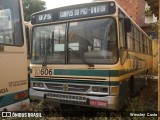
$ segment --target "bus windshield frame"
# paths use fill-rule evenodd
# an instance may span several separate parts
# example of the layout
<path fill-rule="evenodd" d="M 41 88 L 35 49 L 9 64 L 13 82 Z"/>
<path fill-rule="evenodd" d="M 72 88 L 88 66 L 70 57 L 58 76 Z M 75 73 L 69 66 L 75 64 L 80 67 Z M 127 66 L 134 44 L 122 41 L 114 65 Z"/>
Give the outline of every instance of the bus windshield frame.
<path fill-rule="evenodd" d="M 117 63 L 118 59 L 118 44 L 117 29 L 117 25 L 116 20 L 112 17 L 102 17 L 104 18 L 92 19 L 82 20 L 78 21 L 74 21 L 67 23 L 49 24 L 49 25 L 38 26 L 33 28 L 33 37 L 32 52 L 32 56 L 31 63 L 34 64 L 42 64 L 46 61 L 46 64 L 84 64 L 84 63 L 83 59 L 89 63 L 94 64 L 113 64 Z M 68 24 L 69 27 L 67 29 L 67 24 Z M 77 55 L 79 56 L 75 55 L 75 51 Z M 68 49 L 73 49 L 71 50 Z"/>

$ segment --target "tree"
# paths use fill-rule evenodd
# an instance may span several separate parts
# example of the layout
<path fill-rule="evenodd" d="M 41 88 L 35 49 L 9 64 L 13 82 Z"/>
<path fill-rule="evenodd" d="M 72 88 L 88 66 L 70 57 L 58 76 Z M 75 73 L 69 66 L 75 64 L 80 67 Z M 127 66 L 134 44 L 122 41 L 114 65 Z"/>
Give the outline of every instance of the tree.
<path fill-rule="evenodd" d="M 46 2 L 41 0 L 22 0 L 23 7 L 24 13 L 24 20 L 26 21 L 30 21 L 31 17 L 32 14 L 36 12 L 41 11 L 46 9 Z"/>

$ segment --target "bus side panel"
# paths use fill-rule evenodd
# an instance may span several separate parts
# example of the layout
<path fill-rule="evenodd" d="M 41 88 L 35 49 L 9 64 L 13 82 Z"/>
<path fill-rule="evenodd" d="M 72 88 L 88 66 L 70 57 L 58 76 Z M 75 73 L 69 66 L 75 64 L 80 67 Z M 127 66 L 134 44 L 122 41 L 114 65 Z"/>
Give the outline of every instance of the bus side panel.
<path fill-rule="evenodd" d="M 28 96 L 28 86 L 27 71 L 27 59 L 25 47 L 19 47 L 9 46 L 5 46 L 4 48 L 4 52 L 0 52 L 0 67 L 1 65 L 0 74 L 0 78 L 1 82 L 0 87 L 0 107 L 2 107 L 5 105 L 14 103 L 16 99 L 16 102 L 23 100 L 21 99 L 26 99 Z M 27 91 L 25 94 L 24 98 L 20 97 L 20 94 L 17 99 L 16 96 L 12 94 L 14 93 L 18 93 L 17 94 L 20 92 L 24 92 L 22 91 Z"/>

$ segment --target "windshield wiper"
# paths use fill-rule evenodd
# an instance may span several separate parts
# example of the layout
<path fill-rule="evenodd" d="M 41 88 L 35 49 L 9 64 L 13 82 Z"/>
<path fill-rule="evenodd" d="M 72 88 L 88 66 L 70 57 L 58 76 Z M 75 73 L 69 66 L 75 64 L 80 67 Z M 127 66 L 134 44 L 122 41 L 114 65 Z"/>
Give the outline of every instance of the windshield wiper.
<path fill-rule="evenodd" d="M 53 44 L 50 44 L 49 41 L 51 40 L 47 39 L 47 46 L 48 50 L 47 48 L 46 53 L 44 56 L 44 57 L 43 61 L 42 66 L 46 66 L 47 62 L 47 59 L 49 54 L 49 50 L 52 45 Z M 53 42 L 54 42 L 54 30 L 52 33 L 51 43 Z"/>
<path fill-rule="evenodd" d="M 48 56 L 47 53 L 44 57 L 43 61 L 42 66 L 46 66 Z"/>
<path fill-rule="evenodd" d="M 80 59 L 81 60 L 85 63 L 90 67 L 94 67 L 94 64 L 90 63 L 83 58 L 79 53 L 75 51 L 71 48 L 68 48 L 68 50 L 73 52 L 75 56 L 79 57 Z"/>
<path fill-rule="evenodd" d="M 44 54 L 44 58 L 43 61 L 42 66 L 46 66 L 47 65 L 47 61 L 49 53 L 49 47 L 50 49 L 49 41 L 47 47 L 48 45 L 47 49 L 48 48 L 45 55 Z"/>

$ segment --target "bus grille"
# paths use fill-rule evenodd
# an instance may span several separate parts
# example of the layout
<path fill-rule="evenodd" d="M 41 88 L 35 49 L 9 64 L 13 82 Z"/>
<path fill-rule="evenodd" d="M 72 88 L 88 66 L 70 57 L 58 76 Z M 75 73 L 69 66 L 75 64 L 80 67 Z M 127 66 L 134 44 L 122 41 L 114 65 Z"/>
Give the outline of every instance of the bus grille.
<path fill-rule="evenodd" d="M 51 90 L 67 91 L 80 92 L 85 92 L 89 91 L 90 87 L 91 86 L 78 85 L 74 85 L 64 84 L 60 84 L 56 83 L 58 84 L 54 83 L 45 83 L 46 87 Z"/>

